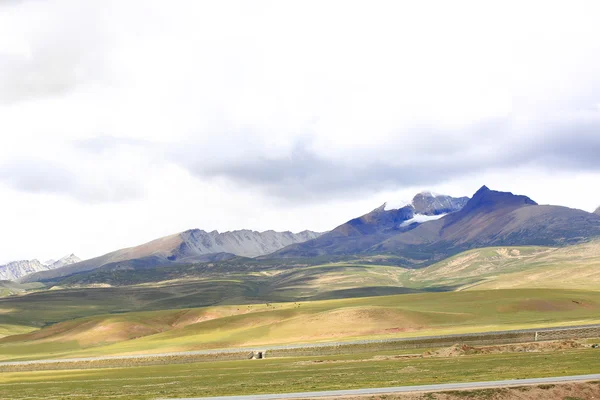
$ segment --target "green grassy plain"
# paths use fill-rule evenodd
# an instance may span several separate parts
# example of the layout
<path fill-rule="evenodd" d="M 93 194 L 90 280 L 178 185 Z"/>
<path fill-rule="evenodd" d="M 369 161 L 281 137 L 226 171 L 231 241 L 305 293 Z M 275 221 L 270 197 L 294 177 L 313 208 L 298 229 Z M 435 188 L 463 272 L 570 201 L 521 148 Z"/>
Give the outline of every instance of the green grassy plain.
<path fill-rule="evenodd" d="M 0 359 L 7 360 L 169 352 L 274 344 L 322 342 L 374 338 L 408 337 L 529 328 L 549 326 L 600 323 L 600 292 L 571 290 L 517 289 L 505 290 L 426 293 L 319 301 L 217 306 L 191 309 L 136 312 L 120 314 L 107 314 L 65 321 L 28 334 L 12 336 L 0 339 Z"/>
<path fill-rule="evenodd" d="M 46 399 L 127 399 L 137 400 L 161 398 L 277 393 L 428 384 L 529 378 L 568 375 L 585 374 L 600 370 L 600 358 L 597 350 L 584 349 L 549 353 L 516 353 L 437 358 L 394 359 L 390 357 L 382 357 L 377 353 L 336 356 L 252 360 L 123 368 L 28 372 L 7 372 L 0 374 L 0 391 L 3 400 Z"/>

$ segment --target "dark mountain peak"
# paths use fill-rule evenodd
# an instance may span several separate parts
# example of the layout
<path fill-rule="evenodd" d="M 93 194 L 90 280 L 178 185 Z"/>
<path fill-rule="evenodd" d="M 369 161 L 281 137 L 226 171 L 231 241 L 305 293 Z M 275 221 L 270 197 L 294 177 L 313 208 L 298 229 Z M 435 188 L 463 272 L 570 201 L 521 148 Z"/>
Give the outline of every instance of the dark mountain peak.
<path fill-rule="evenodd" d="M 485 185 L 483 185 L 474 195 L 473 197 L 476 197 L 478 195 L 484 194 L 484 193 L 492 191 Z"/>
<path fill-rule="evenodd" d="M 515 208 L 532 205 L 537 205 L 537 203 L 528 197 L 521 195 L 515 195 L 510 192 L 504 192 L 492 190 L 484 185 L 479 189 L 467 203 L 463 209 L 464 212 L 469 212 L 484 209 Z"/>

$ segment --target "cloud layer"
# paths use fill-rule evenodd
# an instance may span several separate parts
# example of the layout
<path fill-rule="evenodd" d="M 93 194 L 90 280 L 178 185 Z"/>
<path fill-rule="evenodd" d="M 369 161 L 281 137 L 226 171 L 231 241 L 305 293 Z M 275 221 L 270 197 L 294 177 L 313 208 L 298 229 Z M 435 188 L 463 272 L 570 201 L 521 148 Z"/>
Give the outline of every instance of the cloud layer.
<path fill-rule="evenodd" d="M 288 222 L 289 228 L 327 229 L 385 196 L 411 192 L 417 188 L 450 188 L 458 193 L 494 181 L 517 185 L 516 181 L 541 180 L 538 196 L 552 202 L 566 201 L 566 205 L 590 208 L 599 196 L 578 180 L 600 175 L 600 51 L 600 6 L 591 0 L 564 4 L 506 2 L 496 7 L 472 1 L 421 3 L 387 1 L 361 2 L 160 2 L 27 0 L 0 2 L 0 197 L 32 205 L 52 197 L 53 209 L 42 209 L 59 214 L 78 208 L 83 215 L 114 213 L 113 224 L 129 224 L 130 238 L 183 228 L 273 228 Z M 572 176 L 586 196 L 574 194 L 572 199 L 548 191 L 554 176 Z M 150 215 L 164 216 L 151 230 L 144 221 Z M 98 230 L 112 230 L 97 217 Z M 303 225 L 315 215 L 315 225 Z"/>

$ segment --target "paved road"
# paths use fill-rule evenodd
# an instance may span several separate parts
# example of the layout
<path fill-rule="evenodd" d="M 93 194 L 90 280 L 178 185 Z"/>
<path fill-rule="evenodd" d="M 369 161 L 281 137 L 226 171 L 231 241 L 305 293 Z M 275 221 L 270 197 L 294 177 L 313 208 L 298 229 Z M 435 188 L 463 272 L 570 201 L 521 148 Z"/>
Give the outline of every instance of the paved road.
<path fill-rule="evenodd" d="M 463 338 L 502 334 L 529 333 L 549 331 L 553 331 L 570 330 L 584 328 L 600 328 L 600 324 L 593 324 L 589 325 L 582 325 L 527 329 L 458 334 L 434 336 L 420 336 L 416 337 L 364 340 L 360 340 L 341 342 L 328 342 L 301 344 L 279 345 L 270 345 L 251 347 L 206 350 L 164 353 L 146 354 L 119 356 L 106 356 L 64 359 L 50 359 L 23 361 L 0 362 L 0 366 L 9 366 L 39 364 L 79 362 L 115 360 L 140 359 L 158 357 L 210 355 L 251 352 L 249 351 L 292 349 L 314 349 L 356 345 L 401 342 L 406 342 L 438 339 L 443 340 L 447 340 L 455 338 Z"/>
<path fill-rule="evenodd" d="M 470 389 L 493 388 L 513 386 L 531 385 L 566 382 L 589 381 L 600 380 L 600 374 L 542 378 L 477 382 L 427 385 L 364 389 L 329 391 L 278 394 L 239 396 L 205 397 L 178 399 L 171 400 L 261 400 L 313 398 L 318 397 L 334 397 L 358 395 L 364 395 L 383 394 L 407 392 L 431 392 L 461 389 Z"/>

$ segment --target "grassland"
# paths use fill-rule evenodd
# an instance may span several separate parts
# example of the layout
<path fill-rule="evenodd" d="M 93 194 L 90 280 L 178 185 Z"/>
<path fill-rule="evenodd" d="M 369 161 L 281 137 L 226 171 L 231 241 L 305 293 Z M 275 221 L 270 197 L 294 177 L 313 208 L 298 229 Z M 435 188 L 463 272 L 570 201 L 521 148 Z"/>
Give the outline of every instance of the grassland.
<path fill-rule="evenodd" d="M 159 398 L 273 393 L 429 384 L 436 383 L 463 382 L 585 374 L 600 369 L 600 358 L 597 350 L 585 349 L 550 353 L 516 353 L 437 358 L 396 359 L 375 353 L 335 356 L 236 361 L 123 368 L 5 373 L 0 374 L 0 392 L 5 400 L 30 399 L 62 399 L 66 397 L 73 399 L 127 399 L 138 400 Z"/>
<path fill-rule="evenodd" d="M 251 345 L 344 340 L 362 338 L 456 333 L 599 322 L 600 286 L 600 241 L 565 248 L 525 247 L 486 248 L 468 251 L 423 269 L 411 270 L 392 266 L 367 264 L 379 259 L 362 259 L 366 264 L 351 264 L 344 262 L 279 269 L 269 264 L 266 270 L 230 271 L 209 271 L 218 265 L 193 267 L 178 279 L 114 287 L 62 288 L 0 298 L 0 359 L 164 352 Z M 143 281 L 145 271 L 130 276 Z M 204 276 L 195 276 L 196 268 L 202 269 Z M 520 290 L 492 290 L 506 287 Z"/>
<path fill-rule="evenodd" d="M 531 247 L 510 247 L 474 249 L 425 268 L 415 270 L 394 266 L 368 264 L 383 260 L 377 257 L 360 259 L 362 263 L 344 262 L 317 265 L 279 266 L 268 264 L 261 267 L 257 263 L 249 270 L 222 269 L 220 264 L 208 264 L 127 271 L 103 271 L 104 287 L 54 287 L 48 291 L 41 291 L 24 296 L 0 297 L 0 324 L 39 326 L 75 318 L 110 313 L 197 307 L 227 304 L 244 304 L 322 300 L 422 292 L 474 289 L 522 288 L 547 288 L 597 290 L 600 286 L 600 241 L 562 248 Z M 170 278 L 159 281 L 152 280 Z"/>
<path fill-rule="evenodd" d="M 522 263 L 521 267 L 510 270 L 484 280 L 474 287 L 478 290 L 508 288 L 563 288 L 600 290 L 600 241 L 580 245 L 550 250 L 544 253 L 539 253 Z"/>
<path fill-rule="evenodd" d="M 0 339 L 0 359 L 7 360 L 168 352 L 273 344 L 303 343 L 348 340 L 363 338 L 387 338 L 488 331 L 600 322 L 600 292 L 565 290 L 509 290 L 426 293 L 319 301 L 217 306 L 191 309 L 136 312 L 85 317 L 54 324 L 35 332 Z"/>
<path fill-rule="evenodd" d="M 64 288 L 58 287 L 25 295 L 0 298 L 0 325 L 21 325 L 37 328 L 50 324 L 76 318 L 109 313 L 123 313 L 137 311 L 179 309 L 228 304 L 253 304 L 271 302 L 288 302 L 409 293 L 420 291 L 404 287 L 400 279 L 403 269 L 388 266 L 336 265 L 308 266 L 292 270 L 236 272 L 229 273 L 213 272 L 196 278 L 184 276 L 174 280 L 113 287 L 100 287 Z"/>

